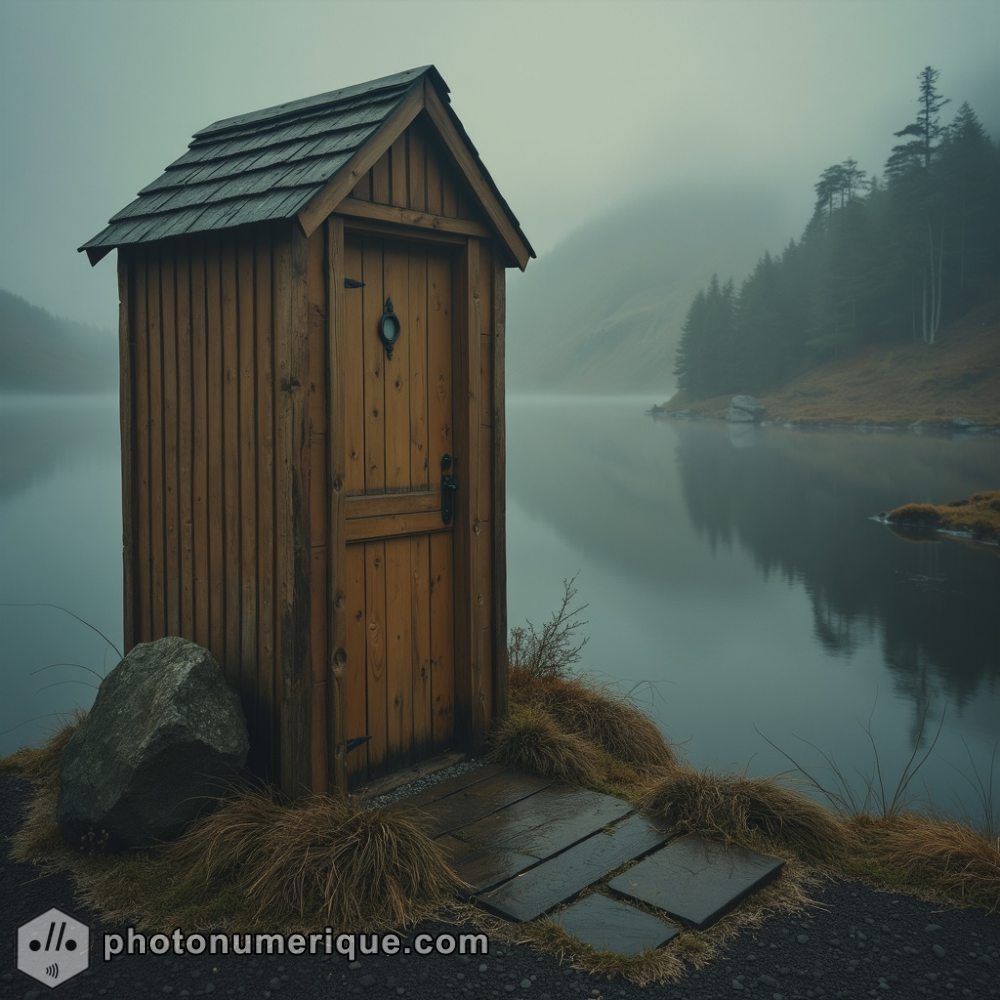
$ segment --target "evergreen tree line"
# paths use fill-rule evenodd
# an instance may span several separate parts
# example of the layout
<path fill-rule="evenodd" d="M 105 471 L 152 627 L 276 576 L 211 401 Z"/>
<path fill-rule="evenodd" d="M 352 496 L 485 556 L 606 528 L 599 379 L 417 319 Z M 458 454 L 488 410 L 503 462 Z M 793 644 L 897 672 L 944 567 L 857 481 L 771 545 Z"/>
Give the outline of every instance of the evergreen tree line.
<path fill-rule="evenodd" d="M 737 291 L 732 280 L 720 282 L 717 277 L 691 301 L 684 325 L 675 367 L 679 387 L 695 398 L 764 391 L 816 363 L 868 344 L 919 341 L 934 345 L 940 327 L 982 299 L 1000 274 L 1000 151 L 966 102 L 948 125 L 941 125 L 941 109 L 950 102 L 937 92 L 938 71 L 928 67 L 919 74 L 920 98 L 917 119 L 893 135 L 903 140 L 892 149 L 881 178 L 867 175 L 852 158 L 825 169 L 817 183 L 815 210 L 802 235 L 775 258 L 766 252 Z"/>

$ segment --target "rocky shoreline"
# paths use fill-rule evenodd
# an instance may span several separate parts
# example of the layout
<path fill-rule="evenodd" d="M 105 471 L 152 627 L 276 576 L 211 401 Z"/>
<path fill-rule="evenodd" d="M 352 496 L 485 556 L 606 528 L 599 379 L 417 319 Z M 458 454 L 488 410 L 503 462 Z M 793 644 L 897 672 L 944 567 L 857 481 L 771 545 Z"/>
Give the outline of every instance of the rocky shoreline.
<path fill-rule="evenodd" d="M 922 418 L 907 422 L 881 422 L 863 418 L 855 422 L 809 418 L 793 419 L 780 415 L 769 416 L 764 405 L 751 396 L 740 395 L 733 397 L 726 413 L 708 412 L 694 408 L 673 410 L 654 403 L 645 413 L 656 419 L 699 420 L 721 421 L 739 425 L 775 426 L 795 430 L 851 430 L 859 432 L 904 432 L 952 436 L 963 435 L 1000 434 L 1000 426 L 977 422 L 963 416 L 936 419 Z"/>

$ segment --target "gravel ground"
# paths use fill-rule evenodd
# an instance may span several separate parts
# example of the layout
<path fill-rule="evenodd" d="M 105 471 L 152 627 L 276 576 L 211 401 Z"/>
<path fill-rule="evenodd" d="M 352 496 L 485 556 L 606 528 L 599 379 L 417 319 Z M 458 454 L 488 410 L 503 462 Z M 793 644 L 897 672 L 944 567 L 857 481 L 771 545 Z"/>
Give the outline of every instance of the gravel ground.
<path fill-rule="evenodd" d="M 797 919 L 775 919 L 736 940 L 725 957 L 674 985 L 640 988 L 620 980 L 609 981 L 572 970 L 526 946 L 493 945 L 485 956 L 360 956 L 353 963 L 343 956 L 125 956 L 103 963 L 103 934 L 123 932 L 123 928 L 101 924 L 90 912 L 74 903 L 69 881 L 64 875 L 39 879 L 33 867 L 6 861 L 0 867 L 3 929 L 0 964 L 0 997 L 33 1000 L 49 995 L 48 988 L 16 970 L 16 928 L 54 906 L 90 925 L 94 942 L 89 970 L 57 987 L 56 998 L 119 998 L 123 1000 L 164 997 L 327 998 L 353 995 L 416 1000 L 446 1000 L 469 997 L 551 1000 L 566 998 L 713 1000 L 730 997 L 788 1000 L 817 997 L 979 998 L 1000 997 L 1000 920 L 972 911 L 940 909 L 912 898 L 880 893 L 851 882 L 831 886 L 818 897 L 822 906 Z M 5 842 L 18 826 L 29 785 L 0 775 L 0 838 Z M 425 923 L 411 933 L 473 932 L 475 928 Z"/>

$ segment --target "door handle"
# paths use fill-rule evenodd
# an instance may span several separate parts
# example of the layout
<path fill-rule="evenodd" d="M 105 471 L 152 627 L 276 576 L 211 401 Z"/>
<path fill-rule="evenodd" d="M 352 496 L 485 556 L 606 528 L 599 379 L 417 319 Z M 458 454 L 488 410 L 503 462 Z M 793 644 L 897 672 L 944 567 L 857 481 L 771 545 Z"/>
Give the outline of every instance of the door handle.
<path fill-rule="evenodd" d="M 442 472 L 441 483 L 441 516 L 444 524 L 449 524 L 452 518 L 453 508 L 453 496 L 458 487 L 457 479 L 446 471 L 452 466 L 452 457 L 446 453 L 441 457 L 441 468 Z"/>

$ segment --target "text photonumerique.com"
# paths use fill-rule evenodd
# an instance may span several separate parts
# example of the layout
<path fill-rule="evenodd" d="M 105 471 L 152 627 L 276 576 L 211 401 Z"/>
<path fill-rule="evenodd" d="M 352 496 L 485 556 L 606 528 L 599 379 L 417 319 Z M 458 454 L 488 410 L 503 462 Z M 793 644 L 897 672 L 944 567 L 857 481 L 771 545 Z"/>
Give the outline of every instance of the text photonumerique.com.
<path fill-rule="evenodd" d="M 103 959 L 108 962 L 121 955 L 164 955 L 170 953 L 178 955 L 271 955 L 338 954 L 353 962 L 359 955 L 419 955 L 442 954 L 484 955 L 489 953 L 489 940 L 485 934 L 418 934 L 410 941 L 394 933 L 378 934 L 334 933 L 329 926 L 322 932 L 302 934 L 255 933 L 251 934 L 199 933 L 186 934 L 178 927 L 170 934 L 164 933 L 144 934 L 129 926 L 124 934 L 104 933 Z"/>

